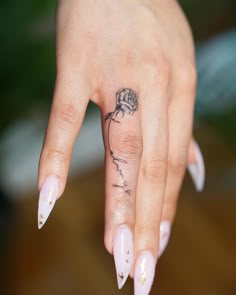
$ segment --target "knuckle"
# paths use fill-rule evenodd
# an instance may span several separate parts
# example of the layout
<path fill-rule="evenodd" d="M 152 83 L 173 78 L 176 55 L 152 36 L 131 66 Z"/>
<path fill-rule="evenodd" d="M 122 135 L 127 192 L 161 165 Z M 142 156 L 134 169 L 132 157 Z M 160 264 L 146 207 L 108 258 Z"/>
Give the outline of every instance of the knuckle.
<path fill-rule="evenodd" d="M 142 168 L 142 174 L 145 179 L 153 183 L 160 184 L 161 184 L 165 183 L 167 175 L 167 164 L 164 160 L 156 159 L 150 159 L 152 160 L 145 161 Z"/>
<path fill-rule="evenodd" d="M 116 147 L 115 149 L 117 153 L 121 156 L 128 158 L 135 158 L 140 157 L 140 156 L 142 152 L 142 139 L 140 134 L 132 131 L 124 131 L 117 134 L 116 135 Z"/>
<path fill-rule="evenodd" d="M 71 155 L 67 155 L 63 149 L 54 147 L 49 147 L 51 148 L 47 148 L 44 153 L 43 156 L 44 157 L 49 161 L 55 161 L 64 162 L 68 160 L 69 160 L 70 156 Z"/>
<path fill-rule="evenodd" d="M 62 105 L 60 112 L 60 117 L 62 121 L 63 122 L 68 123 L 70 125 L 77 125 L 78 121 L 78 113 L 76 108 L 73 103 L 66 103 Z"/>
<path fill-rule="evenodd" d="M 165 89 L 168 87 L 169 83 L 170 71 L 170 67 L 168 61 L 163 57 L 156 59 L 156 57 L 149 56 L 146 60 L 145 67 L 144 72 L 145 70 L 145 78 L 147 83 L 154 86 L 159 85 L 163 88 Z"/>
<path fill-rule="evenodd" d="M 136 232 L 139 237 L 142 237 L 142 239 L 146 239 L 146 240 L 157 236 L 158 229 L 158 224 L 153 222 L 146 222 L 142 224 L 139 224 L 136 228 Z M 150 238 L 148 238 L 149 236 Z"/>
<path fill-rule="evenodd" d="M 196 87 L 197 79 L 197 75 L 196 68 L 194 64 L 189 62 L 187 65 L 185 61 L 184 67 L 183 65 L 178 71 L 178 77 L 180 85 L 184 88 L 191 89 L 195 89 Z"/>
<path fill-rule="evenodd" d="M 128 199 L 126 198 L 122 198 L 121 196 L 117 196 L 119 197 L 116 197 L 114 201 L 114 205 L 113 210 L 114 208 L 113 214 L 116 215 L 117 215 L 117 213 L 120 214 L 120 211 L 125 211 L 128 207 Z M 119 213 L 118 212 L 119 210 Z"/>
<path fill-rule="evenodd" d="M 152 8 L 146 3 L 140 3 L 140 6 L 139 7 L 142 17 L 149 22 L 154 20 L 155 22 L 156 20 L 156 15 Z"/>
<path fill-rule="evenodd" d="M 137 58 L 136 57 L 133 51 L 132 51 L 128 48 L 124 48 L 126 49 L 123 49 L 122 59 L 122 63 L 124 64 L 126 68 L 131 68 L 135 63 Z"/>
<path fill-rule="evenodd" d="M 176 192 L 176 193 L 166 200 L 165 199 L 162 213 L 162 217 L 163 216 L 165 220 L 173 221 L 174 218 L 176 213 L 178 197 L 178 192 Z"/>
<path fill-rule="evenodd" d="M 133 205 L 130 199 L 131 198 L 124 198 L 124 192 L 123 195 L 117 196 L 115 200 L 114 201 L 111 214 L 111 218 L 115 220 L 119 220 L 119 222 L 125 223 L 129 222 L 131 218 L 129 217 L 132 215 L 131 212 L 132 209 L 134 204 Z"/>
<path fill-rule="evenodd" d="M 163 56 L 165 55 L 162 55 L 157 64 L 157 65 L 159 69 L 159 75 L 160 73 L 162 77 L 166 79 L 169 78 L 170 74 L 170 66 L 168 60 Z"/>
<path fill-rule="evenodd" d="M 168 165 L 171 170 L 177 173 L 179 173 L 185 170 L 187 163 L 187 158 L 183 155 L 172 155 L 169 160 L 169 161 Z"/>
<path fill-rule="evenodd" d="M 84 34 L 85 39 L 89 42 L 94 43 L 97 41 L 98 37 L 97 31 L 93 29 L 89 29 L 91 30 L 86 30 Z"/>

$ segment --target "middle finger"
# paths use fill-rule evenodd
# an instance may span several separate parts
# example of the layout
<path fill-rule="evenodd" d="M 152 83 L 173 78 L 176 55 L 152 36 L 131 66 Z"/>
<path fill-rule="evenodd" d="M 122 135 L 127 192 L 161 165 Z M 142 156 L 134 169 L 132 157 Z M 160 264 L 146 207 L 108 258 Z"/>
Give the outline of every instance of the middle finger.
<path fill-rule="evenodd" d="M 135 219 L 135 207 L 136 187 L 142 149 L 142 143 L 140 123 L 138 93 L 132 88 L 122 87 L 113 94 L 114 99 L 108 98 L 106 101 L 110 104 L 103 109 L 103 131 L 106 150 L 106 200 L 105 223 L 105 244 L 108 251 L 114 254 L 115 263 L 117 272 L 118 287 L 121 288 L 124 284 L 129 274 L 133 259 L 133 231 Z"/>

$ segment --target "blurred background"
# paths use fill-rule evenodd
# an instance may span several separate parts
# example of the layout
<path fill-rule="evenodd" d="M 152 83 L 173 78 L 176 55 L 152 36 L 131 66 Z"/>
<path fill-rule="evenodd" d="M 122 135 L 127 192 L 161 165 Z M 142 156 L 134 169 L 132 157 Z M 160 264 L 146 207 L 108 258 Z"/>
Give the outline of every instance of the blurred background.
<path fill-rule="evenodd" d="M 104 179 L 103 168 L 103 149 L 101 136 L 99 112 L 94 105 L 90 105 L 81 133 L 76 144 L 68 185 L 63 198 L 59 201 L 46 226 L 39 232 L 37 228 L 37 207 L 38 195 L 36 187 L 37 166 L 51 101 L 55 76 L 55 44 L 54 40 L 56 1 L 42 0 L 22 0 L 18 2 L 10 0 L 0 2 L 0 85 L 1 89 L 0 128 L 0 287 L 0 294 L 18 295 L 133 294 L 132 280 L 128 282 L 123 290 L 117 291 L 113 258 L 106 251 L 103 245 Z M 236 0 L 230 0 L 183 0 L 180 1 L 192 26 L 197 50 L 196 54 L 199 80 L 196 105 L 194 134 L 202 149 L 206 164 L 206 185 L 203 194 L 196 193 L 187 174 L 181 193 L 178 210 L 169 247 L 158 263 L 156 280 L 151 294 L 170 295 L 236 295 L 236 256 L 235 252 L 236 232 L 236 97 Z"/>

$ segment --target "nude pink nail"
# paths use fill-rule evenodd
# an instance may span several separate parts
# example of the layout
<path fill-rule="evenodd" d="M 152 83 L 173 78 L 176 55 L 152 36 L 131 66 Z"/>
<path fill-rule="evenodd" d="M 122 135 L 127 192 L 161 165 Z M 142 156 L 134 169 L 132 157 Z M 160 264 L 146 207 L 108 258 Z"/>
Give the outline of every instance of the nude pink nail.
<path fill-rule="evenodd" d="M 138 258 L 135 265 L 134 280 L 134 285 L 135 295 L 148 295 L 151 289 L 153 283 L 155 272 L 155 260 L 153 255 L 151 252 L 147 251 L 148 252 L 143 252 Z"/>
<path fill-rule="evenodd" d="M 196 190 L 199 191 L 199 192 L 203 190 L 205 179 L 205 167 L 203 157 L 200 148 L 196 142 L 194 142 L 194 147 L 196 159 L 196 162 L 188 165 L 188 170 L 190 174 L 194 184 Z"/>
<path fill-rule="evenodd" d="M 131 230 L 126 226 L 120 226 L 117 231 L 114 240 L 114 244 L 113 249 L 117 278 L 118 288 L 121 289 L 124 285 L 127 279 L 130 272 L 133 260 L 133 236 Z"/>
<path fill-rule="evenodd" d="M 52 210 L 59 195 L 59 179 L 55 176 L 53 175 L 49 175 L 44 182 L 40 191 L 38 209 L 38 228 L 41 229 L 47 220 Z"/>
<path fill-rule="evenodd" d="M 171 230 L 171 223 L 168 221 L 162 221 L 160 225 L 159 243 L 159 252 L 158 257 L 160 257 L 162 255 L 166 248 L 168 244 L 170 236 Z"/>

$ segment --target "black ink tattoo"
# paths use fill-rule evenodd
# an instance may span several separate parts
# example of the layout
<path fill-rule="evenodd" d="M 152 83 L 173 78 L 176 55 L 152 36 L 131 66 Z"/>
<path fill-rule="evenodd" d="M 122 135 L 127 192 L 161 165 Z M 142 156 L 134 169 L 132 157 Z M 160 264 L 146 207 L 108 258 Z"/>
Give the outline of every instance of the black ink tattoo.
<path fill-rule="evenodd" d="M 122 88 L 116 92 L 116 106 L 114 111 L 107 114 L 105 118 L 105 121 L 109 121 L 108 126 L 108 145 L 111 157 L 113 158 L 113 162 L 116 166 L 117 171 L 118 171 L 121 178 L 121 183 L 120 185 L 116 184 L 113 184 L 113 187 L 118 187 L 122 189 L 129 195 L 131 194 L 127 181 L 125 180 L 125 176 L 120 163 L 127 164 L 127 161 L 119 158 L 115 156 L 113 151 L 110 145 L 110 131 L 111 123 L 117 123 L 117 124 L 121 123 L 122 118 L 127 114 L 133 116 L 134 112 L 138 110 L 138 98 L 136 92 L 131 89 L 127 88 Z"/>

